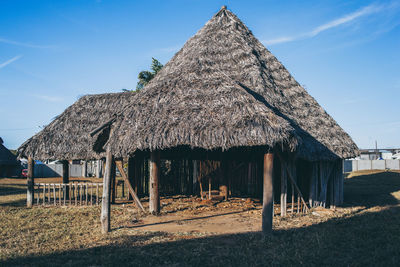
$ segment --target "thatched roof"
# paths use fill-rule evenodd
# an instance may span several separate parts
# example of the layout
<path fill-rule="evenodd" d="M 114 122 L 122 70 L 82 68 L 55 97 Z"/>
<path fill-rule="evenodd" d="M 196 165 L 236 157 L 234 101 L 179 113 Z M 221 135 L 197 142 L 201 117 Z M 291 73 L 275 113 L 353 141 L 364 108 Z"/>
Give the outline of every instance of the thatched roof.
<path fill-rule="evenodd" d="M 16 156 L 3 145 L 3 141 L 1 137 L 0 138 L 0 165 L 14 165 L 18 164 L 16 157 Z"/>
<path fill-rule="evenodd" d="M 32 156 L 38 159 L 84 159 L 97 158 L 103 155 L 92 151 L 101 151 L 107 138 L 114 155 L 120 157 L 142 150 L 170 149 L 182 146 L 210 150 L 224 150 L 241 147 L 279 146 L 285 149 L 296 151 L 297 156 L 310 160 L 328 160 L 353 157 L 359 153 L 357 147 L 349 136 L 323 109 L 290 74 L 280 62 L 258 41 L 244 24 L 232 12 L 222 8 L 197 34 L 190 38 L 180 51 L 174 56 L 145 88 L 136 94 L 128 93 L 95 95 L 83 97 L 69 108 L 39 133 L 23 144 L 19 149 L 20 153 L 25 156 Z M 117 114 L 121 114 L 111 127 L 105 127 L 96 138 L 90 138 L 89 133 L 112 118 Z"/>
<path fill-rule="evenodd" d="M 69 160 L 74 159 L 93 159 L 101 156 L 93 151 L 93 146 L 95 146 L 95 140 L 89 136 L 89 132 L 96 128 L 102 122 L 110 120 L 115 114 L 119 114 L 127 103 L 130 103 L 134 93 L 126 92 L 124 93 L 114 93 L 83 96 L 56 118 L 40 132 L 29 139 L 18 148 L 19 154 L 26 157 L 31 156 L 36 159 L 44 160 L 49 159 Z"/>
<path fill-rule="evenodd" d="M 199 31 L 187 41 L 183 47 L 164 67 L 157 75 L 135 98 L 135 103 L 124 112 L 123 119 L 114 125 L 115 131 L 108 142 L 115 155 L 125 155 L 138 150 L 150 150 L 163 149 L 185 145 L 195 148 L 215 149 L 219 148 L 226 149 L 241 146 L 256 146 L 260 145 L 273 146 L 279 143 L 284 143 L 292 147 L 297 145 L 297 156 L 311 160 L 354 157 L 359 153 L 357 147 L 349 136 L 323 109 L 290 74 L 282 64 L 257 40 L 246 26 L 231 12 L 223 8 Z"/>

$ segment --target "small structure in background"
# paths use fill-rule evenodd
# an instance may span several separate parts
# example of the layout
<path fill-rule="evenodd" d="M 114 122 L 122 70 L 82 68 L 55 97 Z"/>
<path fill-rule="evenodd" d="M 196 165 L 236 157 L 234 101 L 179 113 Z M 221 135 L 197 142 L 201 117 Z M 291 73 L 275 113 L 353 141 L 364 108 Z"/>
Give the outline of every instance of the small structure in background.
<path fill-rule="evenodd" d="M 389 159 L 393 159 L 393 156 L 398 154 L 400 152 L 400 148 L 395 148 L 391 149 L 387 148 L 383 149 L 379 149 L 375 148 L 376 149 L 360 149 L 360 156 L 359 156 L 354 159 L 359 160 L 372 160 Z"/>
<path fill-rule="evenodd" d="M 15 155 L 3 145 L 3 140 L 0 136 L 0 177 L 5 177 L 20 176 L 21 168 L 20 164 Z"/>

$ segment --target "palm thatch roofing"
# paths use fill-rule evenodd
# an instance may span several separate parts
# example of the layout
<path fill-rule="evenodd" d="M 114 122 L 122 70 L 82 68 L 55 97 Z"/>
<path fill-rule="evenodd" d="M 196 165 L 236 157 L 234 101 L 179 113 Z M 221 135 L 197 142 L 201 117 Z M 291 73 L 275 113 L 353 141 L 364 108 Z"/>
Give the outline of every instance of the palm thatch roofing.
<path fill-rule="evenodd" d="M 3 145 L 3 141 L 1 137 L 0 138 L 0 165 L 14 165 L 18 164 L 18 162 L 15 155 L 10 151 Z"/>
<path fill-rule="evenodd" d="M 93 95 L 87 95 L 82 97 L 58 116 L 48 125 L 42 130 L 22 144 L 18 149 L 19 155 L 26 157 L 30 156 L 36 159 L 42 160 L 53 159 L 65 160 L 78 159 L 93 159 L 102 157 L 92 150 L 97 145 L 94 139 L 89 136 L 89 132 L 98 126 L 100 122 L 111 120 L 117 114 L 121 113 L 124 106 L 130 102 L 135 93 L 125 92 L 127 93 L 113 93 Z"/>
<path fill-rule="evenodd" d="M 267 146 L 272 147 L 278 144 L 285 145 L 290 148 L 295 148 L 298 157 L 310 160 L 330 160 L 358 156 L 358 148 L 348 134 L 325 111 L 290 74 L 282 64 L 255 38 L 251 32 L 232 12 L 223 8 L 190 39 L 184 45 L 147 86 L 135 96 L 135 103 L 125 110 L 121 119 L 113 126 L 114 130 L 108 142 L 113 153 L 118 156 L 131 154 L 138 150 L 159 150 L 188 145 L 192 148 L 217 149 L 225 150 L 237 147 Z"/>
<path fill-rule="evenodd" d="M 42 159 L 88 159 L 101 157 L 103 148 L 107 143 L 116 157 L 123 157 L 139 151 L 161 150 L 182 147 L 196 148 L 208 150 L 227 150 L 242 147 L 279 147 L 295 152 L 298 157 L 310 160 L 333 160 L 339 158 L 349 158 L 358 155 L 358 148 L 350 137 L 325 111 L 290 74 L 282 64 L 255 38 L 251 32 L 232 12 L 222 8 L 206 25 L 187 41 L 183 47 L 139 93 L 104 94 L 84 97 L 68 108 L 56 119 L 41 131 L 23 144 L 18 150 L 22 155 Z M 104 128 L 96 138 L 90 138 L 88 133 L 118 115 L 113 125 Z"/>

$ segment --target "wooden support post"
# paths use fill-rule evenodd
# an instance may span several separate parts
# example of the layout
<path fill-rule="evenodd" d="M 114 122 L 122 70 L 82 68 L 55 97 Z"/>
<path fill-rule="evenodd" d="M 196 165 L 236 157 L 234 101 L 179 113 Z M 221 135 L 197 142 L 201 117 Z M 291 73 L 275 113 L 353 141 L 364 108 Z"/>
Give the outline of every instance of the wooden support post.
<path fill-rule="evenodd" d="M 294 211 L 294 198 L 295 200 L 294 191 L 294 185 L 292 181 L 291 186 L 291 197 L 292 205 L 291 203 L 292 207 L 291 212 L 293 215 Z"/>
<path fill-rule="evenodd" d="M 229 200 L 228 199 L 228 192 L 229 194 L 228 187 L 228 181 L 229 177 L 228 162 L 225 158 L 221 162 L 221 166 L 220 166 L 222 170 L 221 183 L 219 189 L 222 196 L 224 196 L 225 201 Z"/>
<path fill-rule="evenodd" d="M 122 161 L 117 161 L 116 164 L 121 174 L 124 179 L 124 180 L 128 187 L 128 190 L 133 199 L 134 199 L 137 206 L 138 207 L 143 211 L 144 211 L 144 208 L 141 203 L 135 192 L 132 187 L 124 170 L 123 171 L 123 166 Z"/>
<path fill-rule="evenodd" d="M 28 157 L 28 165 L 27 184 L 27 207 L 31 208 L 33 204 L 34 198 L 34 159 L 33 161 L 32 157 Z"/>
<path fill-rule="evenodd" d="M 112 161 L 111 172 L 111 203 L 114 204 L 115 202 L 117 192 L 116 179 L 116 165 L 115 160 Z"/>
<path fill-rule="evenodd" d="M 209 186 L 209 190 L 208 199 L 212 200 L 210 199 L 212 199 L 211 192 L 212 187 L 211 180 L 211 176 L 209 176 L 208 180 Z"/>
<path fill-rule="evenodd" d="M 149 207 L 150 213 L 154 214 L 158 214 L 160 211 L 160 207 L 159 186 L 159 176 L 160 160 L 160 156 L 158 151 L 152 151 L 150 157 L 150 172 L 149 195 Z"/>
<path fill-rule="evenodd" d="M 264 155 L 263 168 L 263 197 L 262 220 L 262 231 L 264 235 L 270 234 L 272 232 L 273 210 L 273 162 L 274 156 L 271 152 Z"/>
<path fill-rule="evenodd" d="M 278 153 L 277 153 L 276 153 L 279 158 L 282 163 L 283 161 L 283 163 L 288 175 L 288 177 L 291 181 L 292 184 L 296 190 L 300 197 L 302 202 L 305 207 L 306 212 L 310 211 L 303 197 L 301 192 L 292 176 L 292 175 L 287 165 L 284 163 L 283 158 L 278 151 Z"/>
<path fill-rule="evenodd" d="M 63 173 L 62 180 L 63 184 L 68 184 L 69 182 L 69 162 L 66 160 L 65 159 L 62 163 L 63 167 Z M 70 189 L 67 185 L 64 198 L 69 198 L 69 191 Z"/>
<path fill-rule="evenodd" d="M 130 157 L 128 159 L 127 178 L 129 182 L 134 189 L 137 195 L 137 178 L 135 174 L 136 167 L 136 163 L 134 158 Z M 133 198 L 131 194 L 128 194 L 128 200 L 132 200 Z M 117 162 L 117 166 L 118 168 L 118 164 Z M 129 190 L 129 187 L 128 188 Z"/>
<path fill-rule="evenodd" d="M 114 161 L 113 157 L 109 148 L 107 148 L 106 157 L 106 163 L 105 174 L 103 177 L 103 190 L 102 201 L 101 216 L 100 221 L 101 219 L 102 233 L 104 234 L 109 232 L 110 230 L 110 192 L 111 186 L 112 166 L 112 162 Z"/>
<path fill-rule="evenodd" d="M 283 163 L 281 163 L 281 194 L 280 199 L 281 217 L 282 217 L 286 216 L 287 208 L 287 178 L 286 171 L 283 165 Z"/>

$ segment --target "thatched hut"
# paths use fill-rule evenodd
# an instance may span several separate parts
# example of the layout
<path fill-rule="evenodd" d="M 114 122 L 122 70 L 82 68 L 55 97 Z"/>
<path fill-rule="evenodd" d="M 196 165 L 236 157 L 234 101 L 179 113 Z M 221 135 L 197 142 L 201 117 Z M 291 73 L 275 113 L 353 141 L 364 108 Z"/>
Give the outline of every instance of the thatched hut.
<path fill-rule="evenodd" d="M 79 98 L 74 104 L 70 106 L 41 131 L 30 138 L 19 147 L 18 151 L 21 156 L 32 157 L 38 160 L 59 159 L 57 160 L 90 159 L 97 159 L 104 156 L 94 152 L 92 147 L 96 147 L 95 140 L 90 137 L 88 133 L 98 126 L 100 122 L 108 121 L 121 113 L 125 105 L 130 104 L 135 93 L 108 93 L 106 94 L 86 95 Z"/>
<path fill-rule="evenodd" d="M 20 170 L 19 166 L 19 162 L 17 161 L 16 156 L 3 145 L 3 140 L 0 136 L 0 177 L 9 177 L 17 174 L 15 173 Z"/>
<path fill-rule="evenodd" d="M 103 118 L 96 117 L 99 127 L 94 127 L 92 122 L 85 127 L 95 137 L 90 141 L 87 136 L 76 142 L 93 157 L 97 154 L 103 155 L 107 148 L 108 163 L 114 158 L 130 157 L 132 163 L 146 159 L 150 159 L 149 191 L 151 212 L 159 211 L 159 193 L 160 159 L 189 159 L 194 163 L 190 175 L 201 177 L 201 162 L 212 160 L 220 163 L 208 175 L 219 173 L 218 188 L 226 198 L 238 188 L 248 186 L 250 191 L 263 194 L 264 201 L 265 229 L 271 229 L 273 195 L 278 196 L 275 200 L 281 202 L 281 215 L 285 215 L 288 207 L 287 202 L 291 200 L 291 210 L 308 209 L 309 205 L 335 206 L 343 202 L 343 187 L 342 160 L 358 155 L 358 148 L 349 136 L 323 109 L 290 74 L 282 64 L 256 39 L 248 28 L 232 13 L 224 7 L 191 38 L 186 43 L 143 90 L 133 95 L 121 113 Z M 42 138 L 37 143 L 31 142 L 23 148 L 25 155 L 66 157 L 88 156 L 88 154 L 65 154 L 67 147 L 59 147 L 60 155 L 45 150 L 46 140 L 54 144 L 54 140 Z M 61 130 L 60 143 L 74 137 L 73 132 L 67 127 Z M 53 136 L 56 132 L 49 126 L 47 136 Z M 87 147 L 94 144 L 94 152 Z M 105 184 L 109 181 L 106 175 Z M 114 101 L 110 99 L 104 103 Z"/>

